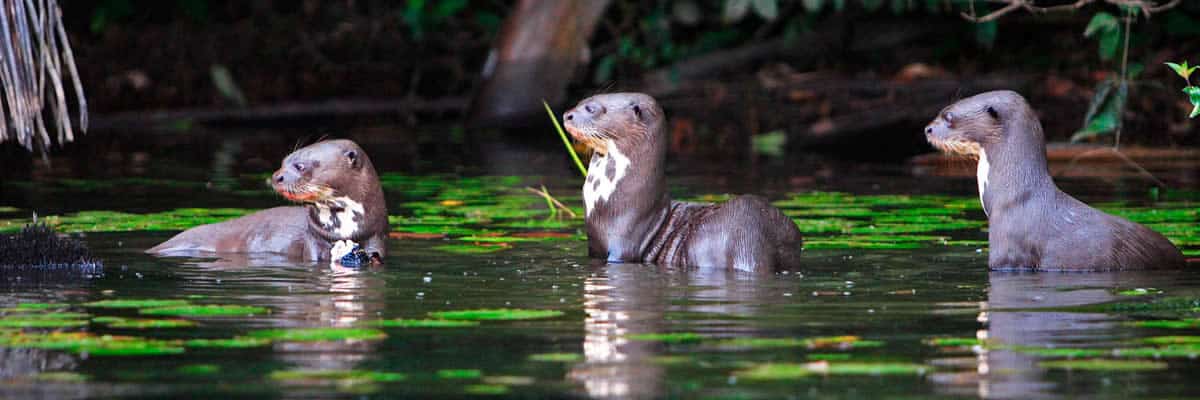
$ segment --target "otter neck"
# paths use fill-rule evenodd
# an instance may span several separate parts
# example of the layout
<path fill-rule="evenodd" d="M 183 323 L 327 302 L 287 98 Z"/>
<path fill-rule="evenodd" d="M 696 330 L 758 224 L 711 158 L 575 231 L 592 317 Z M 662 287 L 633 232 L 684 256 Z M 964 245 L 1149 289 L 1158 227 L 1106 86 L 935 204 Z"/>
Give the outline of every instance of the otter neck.
<path fill-rule="evenodd" d="M 1053 193 L 1055 188 L 1047 167 L 1046 151 L 1040 124 L 1033 115 L 1021 115 L 1006 120 L 1002 127 L 1003 131 L 998 141 L 986 143 L 982 146 L 977 173 L 981 202 L 989 218 L 1003 214 L 1009 209 L 1019 206 L 1032 199 L 1037 199 Z"/>
<path fill-rule="evenodd" d="M 379 230 L 378 223 L 386 220 L 386 210 L 384 206 L 382 189 L 376 185 L 353 185 L 349 193 L 339 193 L 327 199 L 308 205 L 310 230 L 319 236 L 329 241 L 348 240 L 359 241 L 367 238 Z M 368 171 L 372 181 L 376 179 L 373 171 Z"/>
<path fill-rule="evenodd" d="M 606 140 L 606 154 L 595 153 L 592 158 L 583 190 L 587 226 L 592 249 L 606 254 L 609 261 L 622 261 L 639 260 L 646 250 L 669 210 L 670 201 L 665 180 L 665 149 L 657 143 L 639 143 L 627 146 L 619 146 L 612 140 Z"/>

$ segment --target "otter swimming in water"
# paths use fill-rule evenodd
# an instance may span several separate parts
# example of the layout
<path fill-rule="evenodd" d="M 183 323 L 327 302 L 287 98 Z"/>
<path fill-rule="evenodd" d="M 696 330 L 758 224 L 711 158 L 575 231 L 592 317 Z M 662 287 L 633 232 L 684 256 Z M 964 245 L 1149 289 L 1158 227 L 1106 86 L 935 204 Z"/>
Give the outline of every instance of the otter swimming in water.
<path fill-rule="evenodd" d="M 564 126 L 572 137 L 594 150 L 583 191 L 590 256 L 613 262 L 646 262 L 664 265 L 728 268 L 751 271 L 772 271 L 797 265 L 802 244 L 801 235 L 795 223 L 763 198 L 756 196 L 740 196 L 720 205 L 672 201 L 668 195 L 665 173 L 666 153 L 668 142 L 663 111 L 652 97 L 638 93 L 616 93 L 592 96 L 564 114 Z"/>
<path fill-rule="evenodd" d="M 1024 98 L 1013 91 L 992 91 L 964 99 L 945 108 L 925 129 L 927 141 L 944 152 L 978 157 L 977 177 L 980 200 L 988 219 L 989 253 L 989 268 L 996 270 L 1021 269 L 1078 271 L 1099 270 L 1127 270 L 1183 267 L 1187 263 L 1180 251 L 1162 235 L 1136 223 L 1098 211 L 1063 192 L 1055 185 L 1048 171 L 1042 126 Z"/>
<path fill-rule="evenodd" d="M 354 142 L 347 140 L 328 140 L 309 145 L 288 155 L 270 180 L 273 189 L 288 199 L 306 205 L 273 208 L 228 221 L 192 228 L 150 249 L 146 253 L 165 255 L 187 255 L 191 253 L 274 253 L 305 260 L 339 260 L 355 251 L 374 262 L 379 262 L 386 254 L 388 223 L 386 206 L 377 175 L 366 153 Z"/>

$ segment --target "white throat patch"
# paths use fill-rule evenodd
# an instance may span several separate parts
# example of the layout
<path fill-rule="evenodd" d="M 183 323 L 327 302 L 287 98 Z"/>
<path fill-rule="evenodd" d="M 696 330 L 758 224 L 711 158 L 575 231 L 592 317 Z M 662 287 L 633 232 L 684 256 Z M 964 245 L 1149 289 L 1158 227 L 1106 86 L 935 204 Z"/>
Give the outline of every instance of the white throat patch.
<path fill-rule="evenodd" d="M 328 202 L 341 210 L 334 213 L 329 205 L 321 203 L 314 204 L 318 211 L 318 218 L 320 223 L 326 228 L 333 228 L 333 232 L 337 237 L 348 238 L 355 234 L 359 229 L 359 225 L 355 218 L 356 215 L 365 217 L 365 210 L 362 204 L 349 198 L 344 196 L 334 198 Z M 337 216 L 336 224 L 332 217 Z"/>
<path fill-rule="evenodd" d="M 985 152 L 980 148 L 980 155 L 977 168 L 977 181 L 979 193 L 979 198 L 986 216 L 988 213 L 987 207 L 984 201 L 984 196 L 988 183 L 990 168 L 989 162 Z"/>
<path fill-rule="evenodd" d="M 621 153 L 619 149 L 612 140 L 606 140 L 607 155 L 594 154 L 591 160 L 583 190 L 583 195 L 585 203 L 585 214 L 589 215 L 596 205 L 597 201 L 602 200 L 607 201 L 616 189 L 617 185 L 624 176 L 631 163 L 630 159 Z M 615 163 L 613 177 L 609 179 L 607 172 L 610 162 Z"/>

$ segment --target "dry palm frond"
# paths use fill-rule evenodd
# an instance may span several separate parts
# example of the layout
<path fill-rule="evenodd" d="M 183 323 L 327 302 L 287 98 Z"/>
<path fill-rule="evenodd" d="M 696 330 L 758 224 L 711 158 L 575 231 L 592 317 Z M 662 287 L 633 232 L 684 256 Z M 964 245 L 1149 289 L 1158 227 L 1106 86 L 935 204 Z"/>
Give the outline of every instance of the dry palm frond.
<path fill-rule="evenodd" d="M 73 55 L 62 21 L 62 14 L 56 0 L 0 0 L 0 81 L 3 85 L 3 92 L 0 98 L 0 111 L 4 112 L 0 120 L 0 142 L 15 140 L 31 152 L 36 147 L 45 152 L 53 142 L 42 115 L 48 104 L 57 143 L 61 144 L 75 140 L 64 88 L 64 71 L 74 90 L 78 108 L 80 131 L 86 131 L 87 123 L 86 102 Z"/>

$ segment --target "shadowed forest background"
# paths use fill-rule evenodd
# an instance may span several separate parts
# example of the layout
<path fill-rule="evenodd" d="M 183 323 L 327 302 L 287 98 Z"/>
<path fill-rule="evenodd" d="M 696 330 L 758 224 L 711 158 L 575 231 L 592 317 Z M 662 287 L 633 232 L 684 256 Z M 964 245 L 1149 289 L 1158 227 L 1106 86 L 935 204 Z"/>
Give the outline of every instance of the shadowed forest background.
<path fill-rule="evenodd" d="M 673 158 L 756 164 L 773 159 L 809 158 L 896 163 L 930 151 L 919 130 L 943 105 L 976 92 L 1004 88 L 1024 93 L 1041 116 L 1049 140 L 1111 145 L 1119 121 L 1122 144 L 1167 149 L 1195 146 L 1198 139 L 1183 84 L 1163 62 L 1181 62 L 1200 53 L 1200 4 L 1186 1 L 1148 17 L 1101 1 L 1073 11 L 1046 13 L 1012 12 L 985 23 L 970 22 L 961 14 L 985 15 L 1003 4 L 929 0 L 829 1 L 622 1 L 582 3 L 483 1 L 156 1 L 104 0 L 63 3 L 64 18 L 92 114 L 90 132 L 76 143 L 53 149 L 46 163 L 8 142 L 1 146 L 6 175 L 102 175 L 160 169 L 173 162 L 211 164 L 223 154 L 239 169 L 267 170 L 293 146 L 325 136 L 349 137 L 386 146 L 384 168 L 405 171 L 492 171 L 524 158 L 567 174 L 569 163 L 539 102 L 547 99 L 558 114 L 589 94 L 608 91 L 645 91 L 660 99 L 670 119 Z M 503 46 L 506 20 L 545 39 L 543 56 L 567 67 L 557 74 L 526 73 L 498 78 L 504 86 L 489 93 L 484 75 L 492 49 Z M 523 4 L 531 8 L 598 8 L 594 34 L 567 19 L 537 21 L 537 15 L 516 15 Z M 1114 109 L 1105 96 L 1125 66 L 1129 95 Z M 1125 17 L 1130 15 L 1127 63 L 1122 58 Z M 503 107 L 525 108 L 514 115 L 488 115 Z M 1117 23 L 1094 28 L 1104 13 Z"/>

